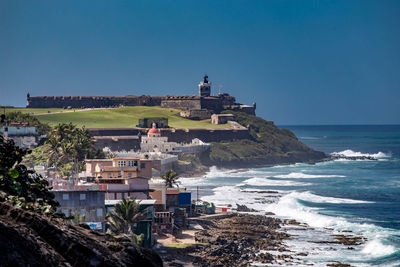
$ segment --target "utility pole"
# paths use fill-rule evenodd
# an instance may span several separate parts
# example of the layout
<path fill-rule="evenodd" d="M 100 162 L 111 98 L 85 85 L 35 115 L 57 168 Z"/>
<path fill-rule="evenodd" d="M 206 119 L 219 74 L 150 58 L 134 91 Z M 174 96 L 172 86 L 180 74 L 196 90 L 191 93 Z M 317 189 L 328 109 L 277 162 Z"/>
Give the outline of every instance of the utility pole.
<path fill-rule="evenodd" d="M 199 200 L 199 186 L 197 186 L 197 203 Z"/>

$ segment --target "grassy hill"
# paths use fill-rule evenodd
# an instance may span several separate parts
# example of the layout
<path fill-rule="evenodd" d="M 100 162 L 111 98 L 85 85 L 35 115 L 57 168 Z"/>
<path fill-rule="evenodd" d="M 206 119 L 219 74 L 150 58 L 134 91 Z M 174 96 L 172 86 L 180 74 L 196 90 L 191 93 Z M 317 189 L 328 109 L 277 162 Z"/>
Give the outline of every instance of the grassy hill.
<path fill-rule="evenodd" d="M 40 122 L 47 123 L 51 125 L 55 125 L 59 123 L 67 123 L 71 122 L 78 126 L 84 126 L 87 128 L 127 128 L 136 127 L 140 118 L 149 117 L 164 117 L 168 118 L 169 126 L 175 128 L 211 128 L 216 129 L 229 128 L 229 125 L 217 125 L 211 124 L 209 120 L 197 121 L 182 118 L 178 115 L 181 110 L 175 109 L 167 109 L 154 106 L 150 107 L 146 106 L 135 106 L 133 107 L 99 109 L 84 109 L 69 110 L 54 108 L 49 108 L 45 109 L 41 108 L 20 108 L 6 109 L 6 113 L 9 112 L 18 111 L 36 116 Z"/>

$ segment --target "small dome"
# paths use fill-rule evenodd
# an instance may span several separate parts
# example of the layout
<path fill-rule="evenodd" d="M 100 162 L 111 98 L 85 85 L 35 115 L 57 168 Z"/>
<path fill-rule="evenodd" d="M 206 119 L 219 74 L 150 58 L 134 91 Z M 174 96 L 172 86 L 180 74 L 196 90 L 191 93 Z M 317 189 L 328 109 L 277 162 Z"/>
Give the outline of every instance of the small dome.
<path fill-rule="evenodd" d="M 149 130 L 148 134 L 160 134 L 160 131 L 158 129 L 154 128 L 153 128 Z"/>

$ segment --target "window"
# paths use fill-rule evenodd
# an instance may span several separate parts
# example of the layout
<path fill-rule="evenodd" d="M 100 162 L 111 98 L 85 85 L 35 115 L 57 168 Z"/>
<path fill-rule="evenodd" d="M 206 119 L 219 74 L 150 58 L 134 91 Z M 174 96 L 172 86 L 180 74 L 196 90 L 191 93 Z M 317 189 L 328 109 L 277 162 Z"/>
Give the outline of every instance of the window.
<path fill-rule="evenodd" d="M 140 168 L 146 168 L 146 167 L 145 163 L 141 163 Z"/>
<path fill-rule="evenodd" d="M 80 200 L 86 200 L 86 194 L 82 193 L 84 194 L 80 194 Z"/>
<path fill-rule="evenodd" d="M 69 194 L 63 194 L 62 197 L 63 200 L 69 200 Z"/>
<path fill-rule="evenodd" d="M 112 178 L 112 174 L 110 173 L 108 173 L 107 176 L 108 178 Z"/>
<path fill-rule="evenodd" d="M 118 167 L 122 167 L 126 166 L 126 161 L 122 160 L 117 162 Z"/>
<path fill-rule="evenodd" d="M 80 216 L 82 216 L 86 214 L 86 210 L 85 209 L 81 209 L 80 212 Z"/>
<path fill-rule="evenodd" d="M 103 209 L 102 208 L 98 208 L 96 212 L 97 213 L 97 217 L 102 217 L 103 215 Z"/>
<path fill-rule="evenodd" d="M 138 161 L 134 160 L 129 160 L 128 162 L 128 166 L 131 167 L 138 166 Z"/>
<path fill-rule="evenodd" d="M 132 178 L 132 173 L 128 173 L 128 178 Z"/>
<path fill-rule="evenodd" d="M 65 216 L 69 216 L 69 210 L 67 209 L 62 209 L 62 213 L 66 214 L 65 215 Z"/>

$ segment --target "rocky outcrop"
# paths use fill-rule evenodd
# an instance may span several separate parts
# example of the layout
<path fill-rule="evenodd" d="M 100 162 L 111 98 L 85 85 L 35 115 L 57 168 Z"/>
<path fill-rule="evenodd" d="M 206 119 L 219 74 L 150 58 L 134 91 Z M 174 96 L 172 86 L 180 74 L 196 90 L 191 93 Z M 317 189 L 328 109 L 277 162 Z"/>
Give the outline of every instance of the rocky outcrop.
<path fill-rule="evenodd" d="M 257 210 L 249 208 L 245 205 L 241 205 L 237 203 L 236 204 L 237 208 L 235 209 L 239 212 L 256 212 Z"/>
<path fill-rule="evenodd" d="M 316 151 L 299 141 L 297 137 L 289 130 L 285 129 L 280 129 L 272 122 L 259 117 L 241 112 L 232 112 L 237 122 L 248 129 L 249 135 L 249 139 L 244 139 L 229 141 L 222 141 L 213 143 L 208 155 L 202 155 L 202 162 L 206 165 L 215 165 L 220 167 L 233 168 L 251 167 L 268 166 L 280 164 L 305 163 L 313 163 L 321 161 L 329 157 L 322 152 Z"/>
<path fill-rule="evenodd" d="M 6 202 L 0 202 L 0 262 L 2 266 L 141 266 L 158 267 L 163 265 L 161 259 L 154 251 L 142 248 L 141 251 L 137 251 L 129 242 L 120 242 L 115 238 L 109 235 L 86 229 L 80 226 L 75 227 L 60 219 L 56 219 L 17 208 L 12 206 Z"/>
<path fill-rule="evenodd" d="M 184 266 L 177 263 L 181 262 L 189 262 L 195 266 L 251 266 L 252 262 L 271 263 L 276 263 L 277 257 L 282 257 L 287 255 L 274 256 L 267 252 L 259 254 L 260 250 L 287 251 L 283 244 L 283 240 L 288 239 L 289 235 L 278 230 L 282 221 L 269 217 L 232 213 L 234 214 L 226 214 L 216 217 L 212 217 L 201 219 L 193 219 L 205 229 L 200 231 L 195 234 L 195 238 L 198 244 L 184 249 L 174 249 L 166 248 L 167 252 L 164 257 L 166 264 L 170 264 L 170 266 Z"/>

